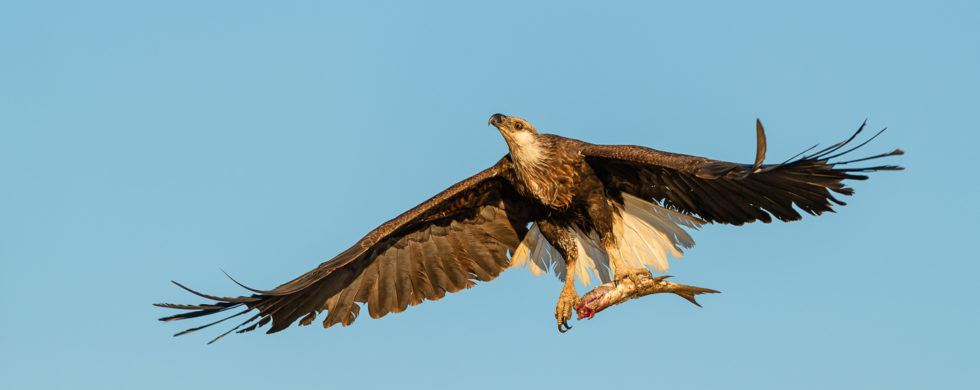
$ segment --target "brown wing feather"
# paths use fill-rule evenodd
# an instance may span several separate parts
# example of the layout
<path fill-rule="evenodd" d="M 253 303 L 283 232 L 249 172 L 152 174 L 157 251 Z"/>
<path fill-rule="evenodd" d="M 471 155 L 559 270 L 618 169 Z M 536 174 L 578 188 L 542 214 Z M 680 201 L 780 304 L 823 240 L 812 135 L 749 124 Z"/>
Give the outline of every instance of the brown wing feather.
<path fill-rule="evenodd" d="M 849 139 L 817 152 L 780 164 L 762 165 L 766 147 L 765 137 L 761 124 L 757 122 L 757 151 L 755 164 L 739 164 L 668 152 L 632 145 L 597 145 L 582 143 L 581 150 L 596 173 L 608 187 L 659 202 L 667 207 L 711 221 L 738 225 L 758 220 L 770 222 L 772 216 L 785 222 L 802 218 L 793 206 L 807 213 L 816 215 L 833 209 L 831 203 L 846 204 L 835 198 L 830 191 L 849 196 L 854 191 L 844 186 L 843 180 L 863 180 L 868 177 L 858 173 L 882 170 L 901 170 L 899 166 L 885 165 L 857 168 L 840 168 L 839 166 L 855 162 L 902 154 L 901 150 L 851 161 L 833 162 L 829 160 L 850 152 L 865 144 L 877 135 L 857 146 L 842 152 L 837 152 L 853 140 L 864 129 L 864 123 Z"/>
<path fill-rule="evenodd" d="M 235 307 L 258 310 L 258 314 L 241 326 L 258 318 L 258 322 L 238 332 L 251 331 L 271 321 L 270 333 L 284 329 L 298 319 L 301 325 L 309 325 L 322 310 L 327 312 L 323 321 L 324 328 L 340 323 L 346 326 L 352 323 L 360 312 L 360 304 L 366 304 L 371 317 L 378 318 L 392 312 L 396 313 L 427 300 L 438 300 L 448 292 L 455 292 L 473 285 L 473 280 L 488 281 L 493 279 L 509 266 L 507 252 L 516 249 L 535 210 L 510 185 L 506 177 L 511 174 L 509 159 L 505 157 L 492 167 L 456 184 L 432 198 L 375 229 L 346 251 L 295 279 L 269 291 L 249 289 L 257 293 L 249 297 L 226 298 L 194 293 L 218 302 L 213 304 L 197 305 L 158 304 L 157 306 L 195 311 L 163 318 L 167 320 L 191 318 L 223 311 Z"/>

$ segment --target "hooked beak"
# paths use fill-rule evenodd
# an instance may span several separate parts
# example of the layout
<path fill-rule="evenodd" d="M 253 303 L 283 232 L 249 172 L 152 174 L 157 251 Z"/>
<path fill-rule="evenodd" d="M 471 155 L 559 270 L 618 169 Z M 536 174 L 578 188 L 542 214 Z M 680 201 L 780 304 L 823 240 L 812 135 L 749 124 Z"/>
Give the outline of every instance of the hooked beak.
<path fill-rule="evenodd" d="M 500 126 L 503 122 L 506 117 L 505 115 L 498 113 L 496 113 L 491 116 L 488 122 L 488 125 L 492 125 L 499 128 Z"/>

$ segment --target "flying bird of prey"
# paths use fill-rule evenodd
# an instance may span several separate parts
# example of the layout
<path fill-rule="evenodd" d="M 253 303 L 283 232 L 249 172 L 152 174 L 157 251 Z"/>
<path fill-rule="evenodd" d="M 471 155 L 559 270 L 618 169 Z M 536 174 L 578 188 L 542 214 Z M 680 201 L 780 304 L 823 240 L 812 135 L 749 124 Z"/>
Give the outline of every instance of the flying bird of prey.
<path fill-rule="evenodd" d="M 253 292 L 250 296 L 220 297 L 199 293 L 175 282 L 178 286 L 213 302 L 197 305 L 161 304 L 157 306 L 190 311 L 160 319 L 164 321 L 193 318 L 242 307 L 243 311 L 218 321 L 176 334 L 185 334 L 255 310 L 255 315 L 217 338 L 236 330 L 241 334 L 272 322 L 267 333 L 279 332 L 299 319 L 300 325 L 309 325 L 322 313 L 324 327 L 352 324 L 364 304 L 373 319 L 473 286 L 478 281 L 491 281 L 509 267 L 527 267 L 537 274 L 552 270 L 564 282 L 554 314 L 560 331 L 566 332 L 573 307 L 580 299 L 573 283 L 576 277 L 587 286 L 594 277 L 605 283 L 651 276 L 651 268 L 661 272 L 693 242 L 687 231 L 708 222 L 739 225 L 755 221 L 792 221 L 802 218 L 798 210 L 815 215 L 832 210 L 832 204 L 845 205 L 832 194 L 850 195 L 854 192 L 841 182 L 868 178 L 860 173 L 903 168 L 890 165 L 850 168 L 848 164 L 901 154 L 902 150 L 841 162 L 830 161 L 866 144 L 881 132 L 858 145 L 842 151 L 864 129 L 864 123 L 849 139 L 808 155 L 815 146 L 780 164 L 763 164 L 766 147 L 763 126 L 757 121 L 757 154 L 753 164 L 739 164 L 627 145 L 599 145 L 539 132 L 525 119 L 495 113 L 488 122 L 504 137 L 510 152 L 489 168 L 453 186 L 373 230 L 348 249 L 293 280 L 267 291 L 241 286 Z"/>

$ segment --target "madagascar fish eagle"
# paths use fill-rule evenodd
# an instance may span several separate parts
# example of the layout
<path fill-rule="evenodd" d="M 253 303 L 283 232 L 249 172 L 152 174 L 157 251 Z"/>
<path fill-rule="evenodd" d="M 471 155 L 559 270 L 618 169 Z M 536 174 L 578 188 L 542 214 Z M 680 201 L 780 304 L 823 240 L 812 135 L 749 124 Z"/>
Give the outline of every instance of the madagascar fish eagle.
<path fill-rule="evenodd" d="M 504 138 L 510 151 L 494 165 L 462 181 L 368 233 L 353 246 L 306 273 L 271 290 L 249 289 L 251 296 L 221 297 L 196 292 L 174 281 L 178 286 L 213 302 L 196 305 L 160 304 L 156 306 L 189 311 L 160 319 L 166 321 L 194 318 L 241 308 L 245 310 L 229 317 L 176 334 L 181 335 L 254 310 L 252 317 L 217 338 L 236 330 L 247 332 L 271 323 L 266 333 L 279 332 L 298 320 L 301 325 L 309 325 L 321 314 L 323 327 L 353 324 L 363 304 L 373 319 L 474 286 L 475 281 L 491 281 L 509 267 L 526 267 L 538 275 L 552 270 L 564 282 L 554 314 L 561 333 L 570 328 L 567 322 L 580 299 L 574 285 L 575 278 L 587 286 L 594 278 L 604 283 L 663 284 L 663 277 L 650 279 L 651 269 L 664 273 L 671 258 L 677 258 L 694 243 L 688 231 L 709 222 L 738 225 L 756 221 L 791 221 L 801 219 L 799 210 L 816 216 L 832 209 L 832 204 L 845 205 L 833 195 L 851 195 L 853 190 L 843 185 L 844 180 L 864 180 L 866 172 L 903 169 L 892 165 L 853 167 L 846 165 L 904 153 L 900 150 L 847 161 L 831 161 L 866 144 L 881 132 L 856 146 L 845 149 L 864 128 L 864 124 L 847 140 L 808 154 L 812 148 L 780 164 L 762 164 L 767 149 L 762 124 L 757 120 L 757 152 L 754 164 L 739 164 L 627 145 L 598 145 L 550 134 L 541 134 L 525 119 L 495 113 L 488 121 Z M 696 288 L 681 295 L 693 302 L 693 294 L 718 291 Z"/>

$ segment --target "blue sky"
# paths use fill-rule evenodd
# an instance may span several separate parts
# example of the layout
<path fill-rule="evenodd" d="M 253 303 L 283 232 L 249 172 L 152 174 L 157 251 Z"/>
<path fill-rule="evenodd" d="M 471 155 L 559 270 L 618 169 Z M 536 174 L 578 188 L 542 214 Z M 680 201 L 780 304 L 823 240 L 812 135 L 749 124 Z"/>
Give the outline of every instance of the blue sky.
<path fill-rule="evenodd" d="M 0 388 L 268 388 L 272 387 L 451 388 L 653 386 L 668 388 L 975 388 L 980 386 L 980 312 L 976 303 L 977 175 L 974 171 L 980 84 L 980 6 L 975 2 L 824 2 L 802 6 L 780 2 L 442 3 L 372 2 L 47 2 L 5 2 L 0 9 L 0 283 L 6 291 L 0 302 Z M 218 295 L 242 294 L 218 269 L 258 288 L 271 288 L 332 257 L 379 224 L 496 161 L 506 150 L 503 140 L 485 121 L 495 111 L 525 117 L 539 129 L 596 143 L 630 144 L 742 162 L 754 158 L 754 120 L 761 117 L 769 136 L 769 162 L 779 162 L 818 142 L 826 145 L 847 137 L 866 117 L 871 128 L 890 128 L 863 153 L 903 148 L 908 154 L 892 160 L 909 168 L 852 184 L 857 192 L 839 212 L 788 224 L 710 225 L 694 235 L 699 244 L 669 271 L 679 281 L 724 291 L 702 299 L 702 310 L 671 296 L 650 296 L 603 312 L 560 336 L 552 318 L 561 282 L 514 269 L 492 282 L 374 321 L 365 316 L 350 328 L 293 328 L 275 335 L 247 334 L 204 345 L 216 331 L 171 338 L 186 325 L 155 321 L 170 311 L 150 306 L 154 302 L 199 302 L 169 283 L 170 278 Z"/>

